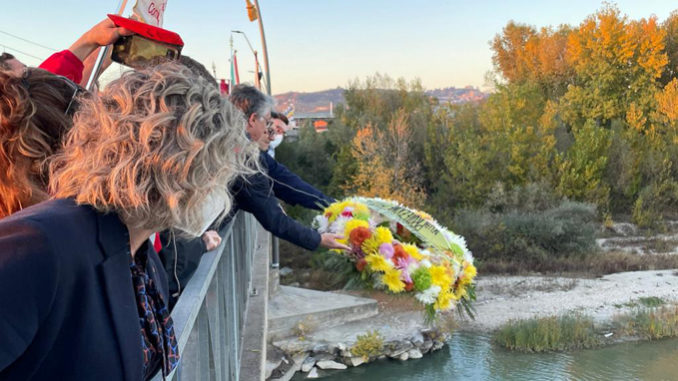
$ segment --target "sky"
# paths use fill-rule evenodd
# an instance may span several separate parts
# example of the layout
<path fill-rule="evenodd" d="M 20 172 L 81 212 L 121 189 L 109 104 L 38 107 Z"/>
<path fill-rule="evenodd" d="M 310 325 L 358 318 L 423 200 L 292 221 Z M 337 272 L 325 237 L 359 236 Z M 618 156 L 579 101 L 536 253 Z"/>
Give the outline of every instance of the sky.
<path fill-rule="evenodd" d="M 602 7 L 604 3 L 593 0 L 545 0 L 540 3 L 533 0 L 479 0 L 473 1 L 451 0 L 259 0 L 268 50 L 272 92 L 276 94 L 291 91 L 309 92 L 347 86 L 351 81 L 364 79 L 377 73 L 407 80 L 419 79 L 426 89 L 473 86 L 484 89 L 486 72 L 492 71 L 490 42 L 510 20 L 538 27 L 566 24 L 577 25 Z M 184 53 L 200 61 L 211 71 L 214 64 L 218 78 L 229 78 L 230 36 L 237 54 L 241 82 L 254 82 L 254 57 L 242 34 L 232 34 L 231 29 L 244 31 L 263 64 L 261 39 L 257 22 L 250 22 L 247 16 L 245 0 L 168 0 L 163 27 L 179 33 L 185 42 Z M 120 0 L 38 0 L 28 1 L 0 0 L 0 51 L 10 52 L 29 65 L 36 65 L 53 52 L 15 37 L 19 37 L 53 49 L 65 49 L 85 31 L 116 9 Z M 678 8 L 678 2 L 661 0 L 620 0 L 612 3 L 631 19 L 647 18 L 653 15 L 661 22 Z M 109 78 L 117 76 L 122 69 L 113 67 L 105 75 Z M 130 15 L 134 0 L 129 0 L 124 15 Z"/>

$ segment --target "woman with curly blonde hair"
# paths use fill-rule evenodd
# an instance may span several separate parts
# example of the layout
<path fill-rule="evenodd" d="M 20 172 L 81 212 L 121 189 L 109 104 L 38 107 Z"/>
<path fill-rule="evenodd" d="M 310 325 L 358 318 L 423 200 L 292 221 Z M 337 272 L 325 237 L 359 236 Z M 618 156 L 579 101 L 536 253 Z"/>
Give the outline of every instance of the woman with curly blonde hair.
<path fill-rule="evenodd" d="M 148 239 L 150 232 L 178 228 L 198 236 L 212 221 L 214 215 L 227 213 L 231 204 L 228 186 L 236 176 L 251 173 L 256 166 L 257 148 L 247 140 L 241 114 L 219 94 L 218 90 L 183 66 L 167 63 L 150 69 L 126 73 L 96 96 L 83 100 L 61 152 L 50 163 L 50 186 L 56 198 L 24 210 L 0 221 L 0 324 L 3 349 L 0 353 L 0 379 L 149 379 L 160 369 L 165 376 L 177 365 L 178 351 L 172 323 L 167 307 L 167 279 L 159 259 Z"/>
<path fill-rule="evenodd" d="M 58 150 L 63 137 L 72 125 L 72 114 L 77 103 L 76 96 L 80 87 L 64 77 L 57 76 L 41 69 L 27 68 L 23 76 L 17 76 L 10 72 L 0 70 L 0 218 L 5 217 L 23 208 L 47 199 L 47 159 Z"/>

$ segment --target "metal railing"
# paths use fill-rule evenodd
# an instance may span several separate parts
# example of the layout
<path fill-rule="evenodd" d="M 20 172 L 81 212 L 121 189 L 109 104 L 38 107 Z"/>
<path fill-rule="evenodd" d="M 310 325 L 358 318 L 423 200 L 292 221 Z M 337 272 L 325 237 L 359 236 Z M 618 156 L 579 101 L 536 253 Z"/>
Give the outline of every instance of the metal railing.
<path fill-rule="evenodd" d="M 181 358 L 179 365 L 169 376 L 167 380 L 239 380 L 240 361 L 242 353 L 242 332 L 252 276 L 252 262 L 255 251 L 257 239 L 256 220 L 249 214 L 240 212 L 228 226 L 220 232 L 222 242 L 218 248 L 203 255 L 202 259 L 195 273 L 186 286 L 171 314 L 173 320 Z M 162 380 L 162 375 L 158 374 L 153 380 Z"/>

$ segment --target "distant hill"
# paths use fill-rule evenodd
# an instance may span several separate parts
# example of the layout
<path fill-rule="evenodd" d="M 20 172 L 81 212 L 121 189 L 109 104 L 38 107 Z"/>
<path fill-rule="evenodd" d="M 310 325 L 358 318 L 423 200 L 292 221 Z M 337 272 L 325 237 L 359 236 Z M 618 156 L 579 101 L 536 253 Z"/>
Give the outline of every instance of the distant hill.
<path fill-rule="evenodd" d="M 339 88 L 321 91 L 305 93 L 299 92 L 291 92 L 280 94 L 273 96 L 276 100 L 278 110 L 286 110 L 290 105 L 294 105 L 295 109 L 295 113 L 306 113 L 324 111 L 329 111 L 329 107 L 330 103 L 336 104 L 344 102 L 343 93 L 345 89 Z"/>
<path fill-rule="evenodd" d="M 343 92 L 343 88 L 332 89 L 315 92 L 291 92 L 275 95 L 278 110 L 284 110 L 293 105 L 296 113 L 309 113 L 314 112 L 329 111 L 330 103 L 336 106 L 339 103 L 344 103 Z M 461 103 L 479 101 L 486 98 L 489 94 L 481 92 L 479 89 L 470 87 L 460 88 L 451 87 L 429 90 L 425 93 L 438 99 L 440 103 Z"/>
<path fill-rule="evenodd" d="M 439 89 L 427 90 L 425 94 L 438 98 L 440 103 L 455 103 L 476 102 L 484 99 L 490 94 L 480 91 L 479 89 L 468 86 L 464 88 L 447 87 Z"/>

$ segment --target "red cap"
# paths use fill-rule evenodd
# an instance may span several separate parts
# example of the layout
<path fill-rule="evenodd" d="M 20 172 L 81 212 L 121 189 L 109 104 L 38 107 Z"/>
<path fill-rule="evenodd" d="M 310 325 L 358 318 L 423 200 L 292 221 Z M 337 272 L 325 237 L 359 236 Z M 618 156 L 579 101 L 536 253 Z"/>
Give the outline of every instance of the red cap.
<path fill-rule="evenodd" d="M 139 35 L 149 39 L 164 43 L 182 47 L 184 46 L 183 40 L 181 38 L 177 33 L 127 18 L 112 14 L 108 14 L 108 17 L 113 21 L 116 26 L 125 28 Z"/>

